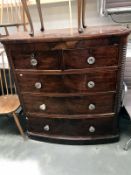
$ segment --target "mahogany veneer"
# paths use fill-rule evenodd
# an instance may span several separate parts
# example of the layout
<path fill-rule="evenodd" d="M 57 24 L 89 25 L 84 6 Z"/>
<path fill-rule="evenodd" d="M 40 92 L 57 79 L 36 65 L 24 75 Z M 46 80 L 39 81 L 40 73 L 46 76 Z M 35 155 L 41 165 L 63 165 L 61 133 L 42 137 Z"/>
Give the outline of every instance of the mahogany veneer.
<path fill-rule="evenodd" d="M 12 35 L 1 40 L 6 50 L 15 78 L 20 99 L 24 112 L 27 117 L 27 131 L 30 138 L 40 139 L 63 143 L 79 144 L 92 143 L 99 143 L 117 141 L 119 138 L 119 113 L 121 105 L 122 88 L 124 67 L 127 37 L 131 31 L 125 27 L 115 26 L 103 26 L 101 27 L 88 27 L 83 34 L 79 34 L 76 29 L 71 29 L 48 31 L 43 33 L 39 33 L 32 37 L 25 33 Z"/>

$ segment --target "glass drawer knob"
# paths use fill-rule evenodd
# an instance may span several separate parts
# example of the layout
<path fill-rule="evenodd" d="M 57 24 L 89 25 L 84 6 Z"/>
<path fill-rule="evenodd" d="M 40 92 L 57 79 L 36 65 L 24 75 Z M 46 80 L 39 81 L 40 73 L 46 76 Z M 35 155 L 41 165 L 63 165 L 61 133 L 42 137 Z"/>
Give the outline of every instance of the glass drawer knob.
<path fill-rule="evenodd" d="M 41 85 L 42 86 L 40 82 L 36 82 L 35 85 L 36 89 L 41 89 Z"/>
<path fill-rule="evenodd" d="M 37 66 L 38 63 L 36 59 L 34 58 L 32 58 L 30 62 L 32 66 Z"/>
<path fill-rule="evenodd" d="M 36 59 L 34 58 L 32 58 L 31 61 L 30 61 L 32 66 L 37 66 L 38 63 Z"/>
<path fill-rule="evenodd" d="M 46 131 L 49 131 L 50 129 L 49 125 L 45 125 L 43 129 Z"/>
<path fill-rule="evenodd" d="M 93 88 L 95 86 L 95 82 L 91 81 L 88 82 L 88 87 L 91 88 Z"/>
<path fill-rule="evenodd" d="M 94 126 L 90 126 L 89 128 L 89 132 L 92 133 L 96 132 L 95 131 L 95 127 Z"/>
<path fill-rule="evenodd" d="M 41 106 L 40 104 L 40 109 L 44 111 L 46 110 L 46 106 L 47 105 L 43 104 Z"/>
<path fill-rule="evenodd" d="M 35 58 L 35 54 L 33 52 L 31 55 L 31 64 L 32 66 L 36 66 L 37 64 L 37 60 Z"/>
<path fill-rule="evenodd" d="M 94 104 L 90 104 L 89 106 L 89 110 L 95 110 L 95 105 Z"/>
<path fill-rule="evenodd" d="M 94 57 L 90 57 L 87 59 L 87 63 L 91 65 L 95 63 L 95 58 Z"/>

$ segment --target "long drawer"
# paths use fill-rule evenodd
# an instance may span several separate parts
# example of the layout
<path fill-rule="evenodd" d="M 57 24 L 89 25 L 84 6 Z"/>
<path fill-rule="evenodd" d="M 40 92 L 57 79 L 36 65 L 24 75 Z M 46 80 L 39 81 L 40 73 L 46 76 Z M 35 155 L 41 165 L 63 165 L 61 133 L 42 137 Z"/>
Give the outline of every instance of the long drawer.
<path fill-rule="evenodd" d="M 113 113 L 115 110 L 115 93 L 99 94 L 90 95 L 82 96 L 65 96 L 67 97 L 60 96 L 62 97 L 43 96 L 42 94 L 38 94 L 24 93 L 22 96 L 26 112 L 36 113 L 49 114 L 65 114 L 69 115 L 86 114 L 96 114 Z"/>
<path fill-rule="evenodd" d="M 83 136 L 81 137 L 88 136 L 93 137 L 97 136 L 111 134 L 109 135 L 114 134 L 118 131 L 117 126 L 117 121 L 116 117 L 109 116 L 107 117 L 101 117 L 101 119 L 97 117 L 96 118 L 86 119 L 72 119 L 50 118 L 46 118 L 32 117 L 28 119 L 28 131 L 31 132 L 48 135 L 65 136 L 74 136 L 78 137 Z"/>
<path fill-rule="evenodd" d="M 88 68 L 97 67 L 110 66 L 114 66 L 118 65 L 118 47 L 114 45 L 115 46 L 102 46 L 90 48 L 72 49 L 65 50 L 63 49 L 57 49 L 48 51 L 44 51 L 37 49 L 34 51 L 24 52 L 12 51 L 12 56 L 13 62 L 15 69 L 24 69 L 43 70 L 56 70 L 71 69 L 75 69 Z"/>
<path fill-rule="evenodd" d="M 27 71 L 16 71 L 17 78 L 20 89 L 21 92 L 46 93 L 78 93 L 95 92 L 114 91 L 116 90 L 117 70 L 110 70 L 104 69 L 102 70 L 96 71 L 96 70 L 88 72 L 89 73 L 65 74 L 49 74 L 47 75 L 42 72 L 38 73 L 39 72 Z"/>

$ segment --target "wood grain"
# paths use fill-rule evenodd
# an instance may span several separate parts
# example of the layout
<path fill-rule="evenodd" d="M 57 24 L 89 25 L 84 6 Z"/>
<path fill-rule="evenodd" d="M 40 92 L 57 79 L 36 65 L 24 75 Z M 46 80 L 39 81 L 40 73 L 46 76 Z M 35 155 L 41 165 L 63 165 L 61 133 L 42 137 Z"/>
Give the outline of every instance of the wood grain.
<path fill-rule="evenodd" d="M 115 94 L 113 93 L 108 93 L 104 95 L 98 94 L 84 96 L 64 97 L 50 97 L 42 96 L 42 94 L 26 94 L 22 95 L 25 106 L 26 111 L 29 112 L 33 112 L 45 114 L 63 114 L 67 115 L 80 114 L 97 114 L 102 113 L 100 114 L 106 113 L 110 113 L 114 112 L 115 106 L 114 107 L 115 98 Z M 95 110 L 89 110 L 89 106 L 90 104 L 94 104 L 96 108 Z M 39 106 L 43 104 L 47 105 L 45 110 L 41 110 Z"/>
<path fill-rule="evenodd" d="M 41 118 L 37 118 L 33 117 L 29 118 L 28 127 L 29 131 L 31 132 L 35 132 L 40 134 L 44 134 L 56 136 L 56 137 L 60 135 L 64 138 L 64 137 L 69 136 L 73 138 L 76 137 L 79 139 L 78 137 L 87 137 L 87 139 L 98 136 L 102 135 L 105 136 L 108 134 L 116 134 L 118 130 L 119 129 L 115 126 L 114 128 L 114 123 L 118 124 L 117 123 L 117 118 L 108 116 L 109 117 L 104 118 L 104 117 L 100 119 L 96 117 L 97 118 L 87 119 L 59 119 Z M 89 132 L 89 130 L 90 126 L 96 127 L 95 128 L 95 132 Z M 50 129 L 47 131 L 44 130 L 44 126 L 45 126 L 48 125 Z"/>
<path fill-rule="evenodd" d="M 16 71 L 17 79 L 21 92 L 44 93 L 81 93 L 98 92 L 115 91 L 116 89 L 117 74 L 117 70 L 108 70 L 108 72 L 106 68 L 105 69 L 96 71 L 96 70 L 86 73 L 72 74 L 74 73 L 62 75 L 61 74 L 57 75 L 55 75 L 55 73 L 52 75 L 44 74 L 41 70 L 41 73 L 30 71 L 31 72 L 25 71 Z M 91 81 L 93 81 L 95 84 L 93 88 L 89 88 L 87 84 Z M 40 83 L 42 88 L 38 89 L 35 86 L 36 83 Z M 26 87 L 25 85 L 26 83 Z"/>
<path fill-rule="evenodd" d="M 0 112 L 1 116 L 3 114 L 8 114 L 13 112 L 17 110 L 20 105 L 20 103 L 19 99 L 17 95 L 3 95 L 5 96 L 0 96 Z"/>
<path fill-rule="evenodd" d="M 103 46 L 99 47 L 91 47 L 87 49 L 83 49 L 65 50 L 63 51 L 64 65 L 64 69 L 75 69 L 90 68 L 95 67 L 110 66 L 114 66 L 118 64 L 118 50 L 117 46 Z M 95 59 L 95 63 L 91 65 L 90 65 L 87 61 L 89 57 L 94 57 Z"/>
<path fill-rule="evenodd" d="M 55 42 L 72 41 L 83 41 L 85 40 L 97 38 L 98 39 L 106 37 L 118 37 L 127 36 L 131 31 L 131 30 L 123 26 L 114 26 L 109 25 L 105 26 L 91 26 L 84 30 L 84 32 L 80 34 L 77 29 L 61 29 L 51 30 L 47 30 L 43 33 L 44 32 L 40 32 L 36 33 L 34 37 L 29 36 L 28 32 L 25 32 L 15 33 L 11 35 L 0 39 L 1 42 L 4 43 L 12 43 L 10 44 L 17 43 L 24 43 L 43 42 Z"/>

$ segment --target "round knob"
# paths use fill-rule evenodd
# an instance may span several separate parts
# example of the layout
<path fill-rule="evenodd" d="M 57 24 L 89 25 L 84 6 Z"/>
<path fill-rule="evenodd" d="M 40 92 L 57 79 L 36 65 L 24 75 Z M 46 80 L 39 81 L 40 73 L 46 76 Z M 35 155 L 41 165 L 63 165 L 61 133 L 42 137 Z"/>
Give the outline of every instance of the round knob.
<path fill-rule="evenodd" d="M 95 105 L 94 104 L 90 104 L 89 106 L 89 110 L 95 110 Z"/>
<path fill-rule="evenodd" d="M 50 129 L 49 125 L 46 125 L 42 128 L 46 131 L 49 131 Z"/>
<path fill-rule="evenodd" d="M 24 75 L 22 74 L 18 74 L 22 77 Z"/>
<path fill-rule="evenodd" d="M 30 61 L 32 66 L 37 66 L 38 63 L 36 59 L 34 58 L 32 58 L 31 61 Z"/>
<path fill-rule="evenodd" d="M 90 126 L 89 128 L 89 132 L 92 133 L 96 132 L 95 131 L 95 127 L 94 126 Z"/>
<path fill-rule="evenodd" d="M 36 82 L 35 85 L 36 89 L 41 89 L 41 85 L 42 86 L 40 82 Z"/>
<path fill-rule="evenodd" d="M 95 86 L 95 82 L 91 81 L 88 82 L 88 87 L 91 88 L 93 88 Z"/>
<path fill-rule="evenodd" d="M 46 106 L 47 105 L 43 104 L 41 106 L 40 104 L 40 109 L 44 111 L 46 110 Z"/>
<path fill-rule="evenodd" d="M 95 58 L 94 57 L 90 57 L 87 59 L 87 63 L 91 65 L 95 63 Z"/>

